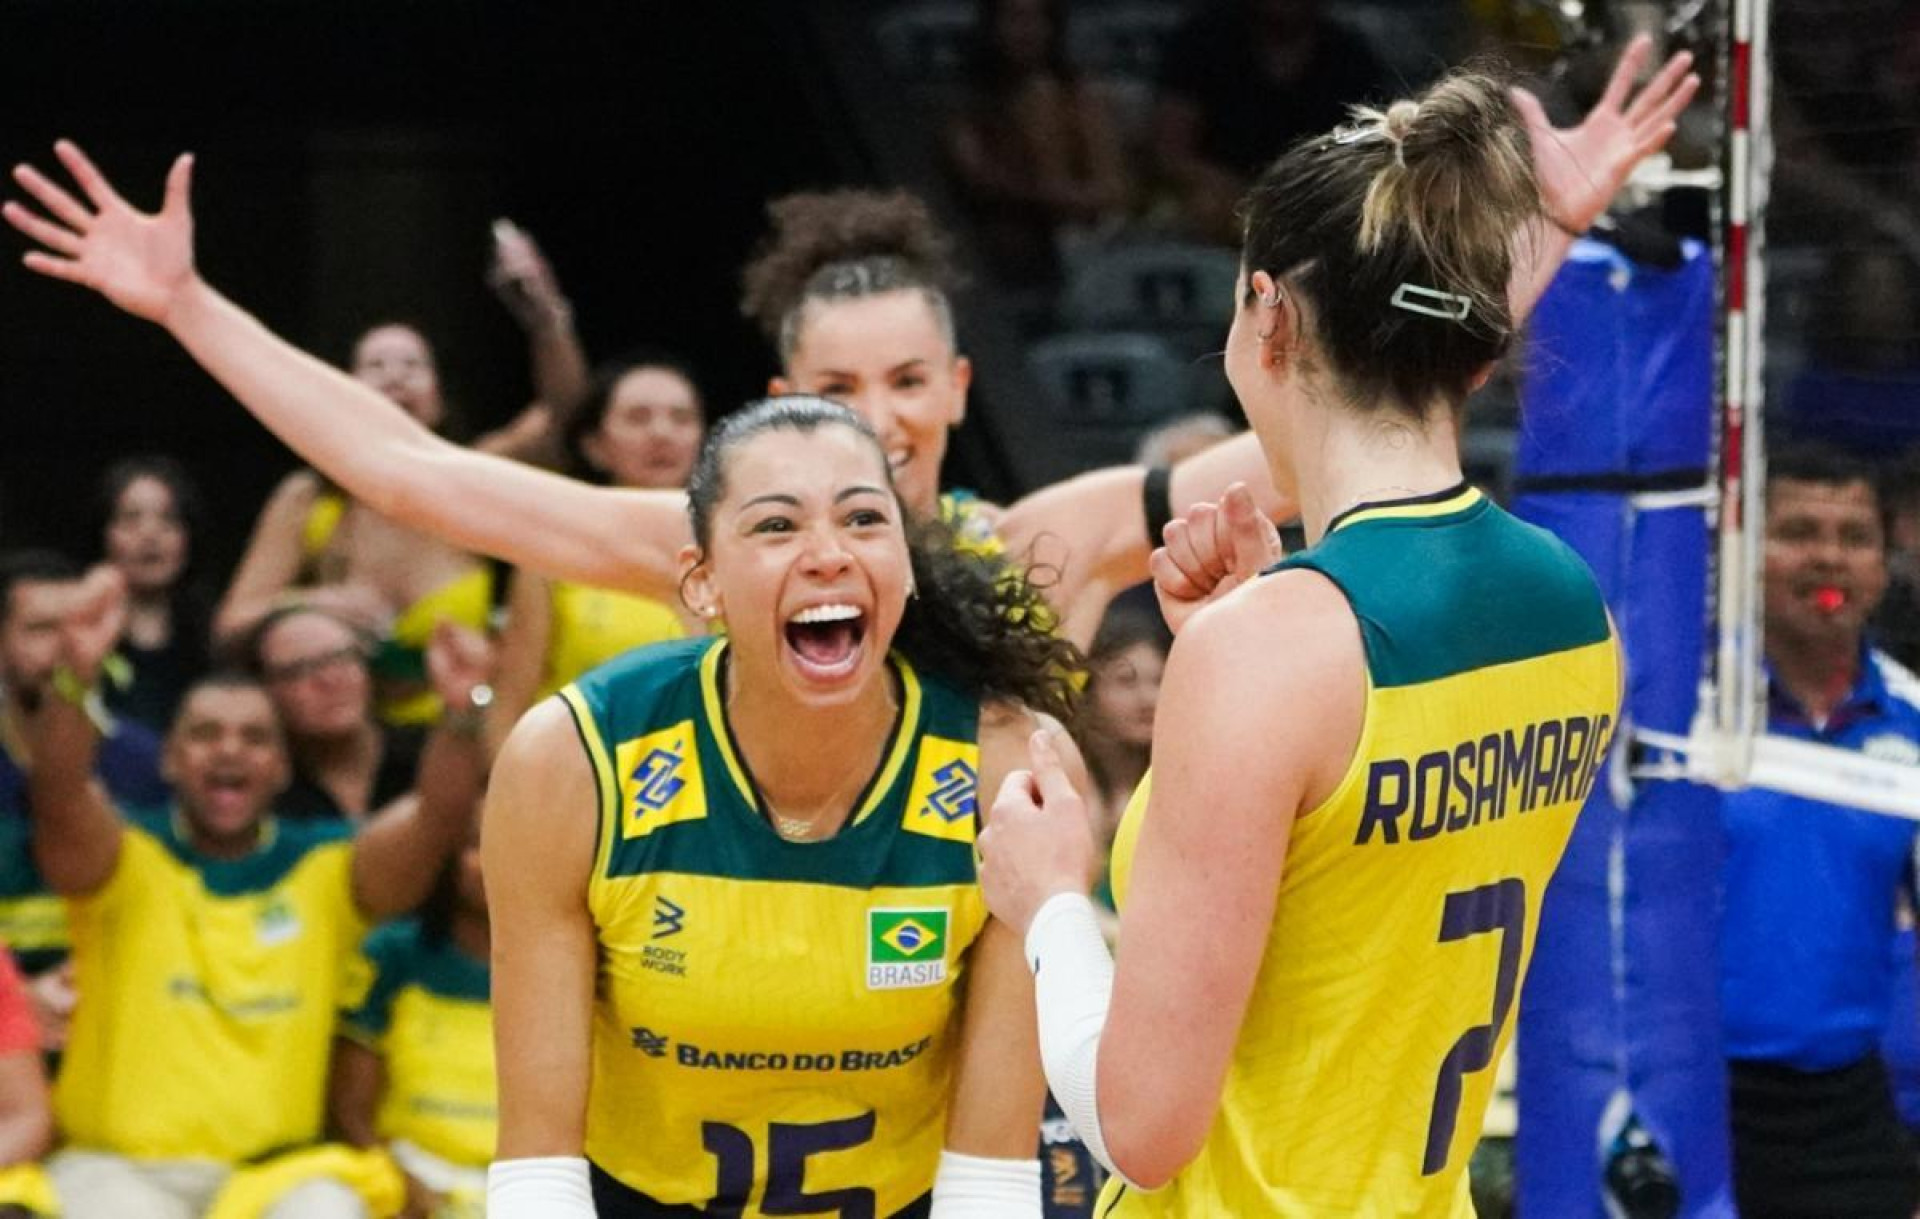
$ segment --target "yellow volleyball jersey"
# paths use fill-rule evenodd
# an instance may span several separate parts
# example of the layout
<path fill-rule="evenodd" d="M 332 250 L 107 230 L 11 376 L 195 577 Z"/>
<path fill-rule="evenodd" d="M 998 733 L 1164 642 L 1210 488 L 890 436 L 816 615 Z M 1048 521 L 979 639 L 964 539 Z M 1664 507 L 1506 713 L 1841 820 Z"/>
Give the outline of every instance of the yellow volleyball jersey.
<path fill-rule="evenodd" d="M 317 1139 L 321 1133 L 326 1076 L 343 968 L 366 928 L 351 896 L 351 840 L 343 827 L 327 823 L 269 822 L 261 847 L 241 860 L 213 860 L 197 854 L 165 814 L 129 822 L 113 874 L 100 891 L 69 902 L 77 989 L 81 993 L 55 1094 L 56 1116 L 69 1143 L 136 1157 L 243 1160 Z"/>
<path fill-rule="evenodd" d="M 653 598 L 566 582 L 551 584 L 551 627 L 538 698 L 544 699 L 588 671 L 635 648 L 685 636 L 681 620 L 671 607 Z"/>
<path fill-rule="evenodd" d="M 1604 605 L 1587 568 L 1557 539 L 1508 515 L 1468 487 L 1418 500 L 1364 507 L 1337 519 L 1325 540 L 1279 565 L 1321 572 L 1344 592 L 1360 624 L 1368 664 L 1365 721 L 1355 755 L 1332 796 L 1295 820 L 1269 940 L 1224 1086 L 1219 1114 L 1200 1153 L 1167 1187 L 1147 1195 L 1110 1182 L 1097 1214 L 1106 1216 L 1472 1216 L 1465 1171 L 1512 1027 L 1542 899 L 1585 797 L 1601 771 L 1618 713 L 1621 661 Z M 1115 886 L 1123 911 L 1152 776 L 1125 813 L 1114 851 Z"/>
<path fill-rule="evenodd" d="M 792 1214 L 894 1215 L 929 1192 L 942 1143 L 957 1038 L 954 1018 L 968 950 L 987 918 L 975 873 L 978 703 L 893 658 L 902 711 L 881 765 L 843 830 L 830 839 L 795 844 L 775 834 L 728 732 L 722 698 L 724 638 L 665 644 L 628 655 L 564 690 L 598 777 L 602 805 L 596 864 L 587 897 L 601 945 L 586 1152 L 598 1169 L 655 1204 L 710 1206 L 711 1213 L 750 1216 Z"/>
<path fill-rule="evenodd" d="M 385 1090 L 376 1119 L 378 1135 L 385 1140 L 405 1140 L 448 1162 L 483 1169 L 492 1159 L 499 1126 L 488 963 L 469 956 L 450 941 L 426 939 L 420 921 L 409 918 L 384 925 L 366 938 L 355 994 L 349 996 L 341 1024 L 342 1033 L 377 1052 L 384 1061 Z"/>

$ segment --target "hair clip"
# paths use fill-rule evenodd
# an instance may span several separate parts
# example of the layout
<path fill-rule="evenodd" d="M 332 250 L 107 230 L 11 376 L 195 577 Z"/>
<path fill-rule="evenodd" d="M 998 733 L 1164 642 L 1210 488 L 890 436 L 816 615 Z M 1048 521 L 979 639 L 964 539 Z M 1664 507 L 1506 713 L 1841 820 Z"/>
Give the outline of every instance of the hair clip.
<path fill-rule="evenodd" d="M 1389 302 L 1392 306 L 1409 312 L 1450 321 L 1465 321 L 1470 314 L 1472 303 L 1470 297 L 1446 292 L 1403 281 L 1395 290 Z"/>

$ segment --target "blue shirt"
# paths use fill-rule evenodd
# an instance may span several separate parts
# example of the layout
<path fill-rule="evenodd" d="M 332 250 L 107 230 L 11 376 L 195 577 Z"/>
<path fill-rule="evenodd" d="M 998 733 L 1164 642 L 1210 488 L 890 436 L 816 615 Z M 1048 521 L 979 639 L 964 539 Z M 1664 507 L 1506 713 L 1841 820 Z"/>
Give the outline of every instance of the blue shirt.
<path fill-rule="evenodd" d="M 1892 954 L 1898 893 L 1910 879 L 1917 827 L 1914 822 L 1753 787 L 1726 795 L 1722 804 L 1728 851 L 1724 869 L 1721 983 L 1725 1053 L 1732 1058 L 1773 1062 L 1809 1072 L 1834 1069 L 1861 1060 L 1877 1047 L 1887 1025 L 1895 979 Z M 1920 681 L 1879 652 L 1865 650 L 1857 683 L 1825 724 L 1817 727 L 1777 682 L 1772 685 L 1769 732 L 1884 757 L 1920 761 Z"/>

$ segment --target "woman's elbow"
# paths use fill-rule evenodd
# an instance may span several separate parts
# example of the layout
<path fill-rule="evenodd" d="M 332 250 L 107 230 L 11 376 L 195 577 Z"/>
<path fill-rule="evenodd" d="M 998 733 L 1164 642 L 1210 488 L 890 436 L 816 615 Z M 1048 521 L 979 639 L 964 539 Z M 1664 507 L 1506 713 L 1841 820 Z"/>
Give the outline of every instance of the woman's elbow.
<path fill-rule="evenodd" d="M 1162 1188 L 1199 1155 L 1211 1123 L 1150 1102 L 1133 1107 L 1121 1119 L 1110 1122 L 1103 1117 L 1102 1130 L 1113 1167 L 1128 1181 L 1145 1191 Z"/>

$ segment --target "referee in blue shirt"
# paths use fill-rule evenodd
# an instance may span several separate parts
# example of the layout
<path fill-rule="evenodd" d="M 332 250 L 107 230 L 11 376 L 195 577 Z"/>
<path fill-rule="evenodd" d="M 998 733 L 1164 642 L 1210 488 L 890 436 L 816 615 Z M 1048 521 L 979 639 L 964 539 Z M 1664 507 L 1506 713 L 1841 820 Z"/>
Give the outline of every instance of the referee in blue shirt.
<path fill-rule="evenodd" d="M 1751 788 L 1727 796 L 1721 982 L 1725 1051 L 1730 1060 L 1736 1193 L 1742 1216 L 1836 1216 L 1911 1219 L 1920 1200 L 1920 1171 L 1896 1111 L 1879 1045 L 1891 1015 L 1897 906 L 1912 884 L 1916 822 Z M 1764 592 L 1771 732 L 1920 765 L 1920 681 L 1867 642 L 1866 625 L 1888 587 L 1886 536 L 1873 470 L 1847 457 L 1806 448 L 1773 457 L 1767 496 Z"/>

